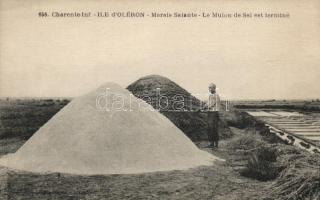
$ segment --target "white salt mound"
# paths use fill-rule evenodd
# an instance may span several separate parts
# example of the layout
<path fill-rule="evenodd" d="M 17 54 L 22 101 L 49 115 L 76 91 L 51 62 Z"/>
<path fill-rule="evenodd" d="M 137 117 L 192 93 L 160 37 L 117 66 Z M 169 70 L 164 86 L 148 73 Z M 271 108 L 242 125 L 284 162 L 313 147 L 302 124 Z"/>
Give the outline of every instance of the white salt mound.
<path fill-rule="evenodd" d="M 128 91 L 113 83 L 107 83 L 96 90 L 83 96 L 76 98 L 55 115 L 32 136 L 16 153 L 5 156 L 0 159 L 0 164 L 17 169 L 38 172 L 56 172 L 80 174 L 123 174 L 185 169 L 203 165 L 210 165 L 219 158 L 200 150 L 171 122 L 157 111 L 151 111 L 152 107 L 144 101 L 136 98 Z M 118 99 L 116 106 L 121 106 L 121 101 L 127 111 L 114 109 L 106 110 L 111 108 L 111 99 Z M 99 95 L 101 100 L 97 106 L 96 100 Z M 102 98 L 107 93 L 106 98 Z"/>

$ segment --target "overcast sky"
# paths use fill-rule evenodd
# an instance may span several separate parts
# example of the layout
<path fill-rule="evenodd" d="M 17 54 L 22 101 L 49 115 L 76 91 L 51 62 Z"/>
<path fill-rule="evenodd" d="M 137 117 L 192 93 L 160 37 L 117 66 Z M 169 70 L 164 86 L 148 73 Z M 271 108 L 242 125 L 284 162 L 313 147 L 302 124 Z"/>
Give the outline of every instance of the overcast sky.
<path fill-rule="evenodd" d="M 119 2 L 83 1 L 29 1 L 9 1 L 5 0 L 1 2 L 0 29 L 0 96 L 29 97 L 71 97 L 83 94 L 108 81 L 117 82 L 124 87 L 143 76 L 151 74 L 158 74 L 168 77 L 192 93 L 206 94 L 209 82 L 216 83 L 222 96 L 229 99 L 283 99 L 320 98 L 319 80 L 320 76 L 320 4 L 318 0 L 296 1 L 194 1 L 154 1 L 148 4 L 138 1 L 134 3 L 123 1 Z M 146 18 L 142 19 L 68 18 L 50 18 L 43 19 L 38 17 L 38 11 L 46 11 L 50 14 L 54 11 L 127 11 L 188 12 L 245 12 L 290 12 L 290 19 L 198 19 L 158 19 Z"/>

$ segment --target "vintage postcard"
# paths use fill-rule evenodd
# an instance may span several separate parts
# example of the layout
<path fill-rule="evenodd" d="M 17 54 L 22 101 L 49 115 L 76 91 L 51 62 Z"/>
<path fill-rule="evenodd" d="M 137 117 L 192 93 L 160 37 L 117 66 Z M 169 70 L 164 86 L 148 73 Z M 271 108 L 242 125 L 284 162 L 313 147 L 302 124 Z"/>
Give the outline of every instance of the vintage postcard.
<path fill-rule="evenodd" d="M 158 199 L 289 200 L 320 200 L 320 0 L 205 0 L 121 1 L 75 0 L 0 0 L 0 199 L 9 200 L 21 199 L 32 200 L 57 199 L 83 200 L 106 199 Z"/>

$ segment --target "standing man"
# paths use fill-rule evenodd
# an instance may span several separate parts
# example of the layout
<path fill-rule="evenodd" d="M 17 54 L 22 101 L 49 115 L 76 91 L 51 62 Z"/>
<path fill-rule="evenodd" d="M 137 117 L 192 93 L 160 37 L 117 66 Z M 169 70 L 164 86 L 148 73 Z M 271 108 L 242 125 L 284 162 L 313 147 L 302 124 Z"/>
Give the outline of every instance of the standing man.
<path fill-rule="evenodd" d="M 209 86 L 209 92 L 208 109 L 207 117 L 208 123 L 208 138 L 211 143 L 210 146 L 212 146 L 214 148 L 218 148 L 219 136 L 218 130 L 219 124 L 219 118 L 220 102 L 220 98 L 218 94 L 216 92 L 216 85 L 213 83 L 212 82 Z"/>

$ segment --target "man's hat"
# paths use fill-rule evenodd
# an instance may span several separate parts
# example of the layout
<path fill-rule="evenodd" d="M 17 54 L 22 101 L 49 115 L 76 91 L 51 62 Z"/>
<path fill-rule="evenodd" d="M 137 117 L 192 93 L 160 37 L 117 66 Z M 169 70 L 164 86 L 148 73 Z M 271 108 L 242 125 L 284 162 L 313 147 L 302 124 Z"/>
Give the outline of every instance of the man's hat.
<path fill-rule="evenodd" d="M 209 88 L 213 88 L 216 89 L 216 85 L 214 83 L 210 83 L 209 86 Z"/>

